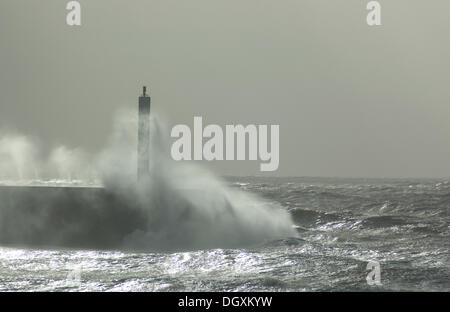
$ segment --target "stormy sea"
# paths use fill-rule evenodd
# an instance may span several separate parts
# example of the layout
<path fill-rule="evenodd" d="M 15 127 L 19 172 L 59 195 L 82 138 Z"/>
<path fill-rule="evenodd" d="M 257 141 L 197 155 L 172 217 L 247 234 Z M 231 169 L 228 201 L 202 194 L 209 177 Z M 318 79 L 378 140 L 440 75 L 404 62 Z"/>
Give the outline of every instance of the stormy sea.
<path fill-rule="evenodd" d="M 156 252 L 146 251 L 95 250 L 4 247 L 0 248 L 0 291 L 7 291 L 450 291 L 450 180 L 376 180 L 309 178 L 227 178 L 230 187 L 257 194 L 267 202 L 282 206 L 292 217 L 297 235 L 278 239 L 269 240 L 239 248 L 213 248 L 185 251 Z M 371 260 L 380 263 L 381 285 L 368 285 L 366 278 L 370 271 L 366 266 Z"/>
<path fill-rule="evenodd" d="M 63 146 L 55 148 L 47 157 L 29 138 L 15 134 L 0 135 L 0 291 L 450 291 L 450 180 L 384 180 L 370 179 L 218 177 L 199 166 L 186 162 L 175 162 L 168 157 L 169 139 L 163 128 L 154 117 L 151 122 L 150 173 L 149 178 L 136 183 L 136 114 L 122 115 L 116 123 L 114 133 L 104 150 L 94 157 L 80 150 Z"/>

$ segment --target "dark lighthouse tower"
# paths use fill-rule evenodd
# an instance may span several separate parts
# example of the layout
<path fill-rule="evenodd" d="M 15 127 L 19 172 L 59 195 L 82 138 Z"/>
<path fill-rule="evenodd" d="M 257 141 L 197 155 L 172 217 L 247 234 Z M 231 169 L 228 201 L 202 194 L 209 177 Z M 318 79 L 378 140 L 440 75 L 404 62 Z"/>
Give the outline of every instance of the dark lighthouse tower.
<path fill-rule="evenodd" d="M 143 94 L 139 98 L 139 110 L 138 133 L 138 144 L 137 167 L 137 175 L 138 181 L 145 177 L 149 176 L 149 158 L 150 136 L 150 108 L 151 98 L 146 93 L 146 88 L 144 85 L 143 90 Z"/>

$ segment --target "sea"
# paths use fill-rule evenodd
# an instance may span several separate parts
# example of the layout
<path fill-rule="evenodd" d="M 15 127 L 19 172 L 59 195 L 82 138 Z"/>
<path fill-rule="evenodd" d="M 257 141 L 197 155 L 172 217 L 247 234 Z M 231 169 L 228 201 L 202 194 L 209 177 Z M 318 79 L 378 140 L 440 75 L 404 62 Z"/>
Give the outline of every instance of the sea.
<path fill-rule="evenodd" d="M 211 248 L 183 251 L 159 251 L 105 250 L 11 246 L 0 246 L 0 291 L 117 291 L 121 292 L 224 291 L 286 291 L 293 292 L 345 291 L 450 291 L 450 181 L 410 179 L 396 180 L 376 179 L 227 177 L 226 182 L 230 188 L 253 194 L 288 211 L 292 219 L 297 235 L 262 242 L 239 248 Z"/>

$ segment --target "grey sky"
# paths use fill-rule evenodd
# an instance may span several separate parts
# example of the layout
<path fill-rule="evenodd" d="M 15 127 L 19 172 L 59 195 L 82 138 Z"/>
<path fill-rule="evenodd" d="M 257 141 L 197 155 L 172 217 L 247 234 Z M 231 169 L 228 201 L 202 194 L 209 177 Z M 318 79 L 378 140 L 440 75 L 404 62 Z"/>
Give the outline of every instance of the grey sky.
<path fill-rule="evenodd" d="M 95 152 L 105 143 L 112 126 L 112 115 L 119 107 L 135 107 L 141 84 L 150 85 L 153 109 L 168 118 L 171 124 L 180 123 L 192 125 L 194 115 L 203 116 L 205 123 L 226 124 L 280 124 L 280 168 L 273 175 L 292 176 L 446 177 L 450 177 L 450 89 L 449 84 L 450 58 L 450 2 L 446 0 L 410 0 L 382 1 L 382 27 L 369 27 L 365 22 L 367 1 L 357 0 L 166 0 L 162 1 L 136 0 L 82 0 L 82 27 L 66 26 L 66 0 L 1 0 L 0 5 L 0 126 L 39 138 L 44 145 L 65 144 Z M 232 175 L 259 175 L 259 162 L 222 161 L 210 165 L 218 173 Z"/>

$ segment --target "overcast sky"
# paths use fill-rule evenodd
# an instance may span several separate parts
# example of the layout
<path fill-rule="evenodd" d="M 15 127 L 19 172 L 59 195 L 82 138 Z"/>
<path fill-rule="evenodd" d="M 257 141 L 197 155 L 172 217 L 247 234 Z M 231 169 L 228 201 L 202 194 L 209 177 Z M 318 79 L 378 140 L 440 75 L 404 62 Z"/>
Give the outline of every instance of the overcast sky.
<path fill-rule="evenodd" d="M 142 84 L 150 85 L 152 97 L 152 110 L 164 115 L 172 125 L 180 123 L 192 125 L 193 116 L 203 116 L 204 122 L 218 124 L 280 124 L 280 168 L 270 175 L 289 176 L 397 177 L 450 177 L 450 20 L 450 0 L 410 0 L 382 1 L 382 27 L 369 27 L 366 23 L 366 1 L 358 0 L 122 0 L 82 0 L 82 27 L 66 26 L 66 0 L 0 0 L 0 128 L 12 129 L 37 138 L 46 145 L 64 144 L 94 152 L 104 145 L 112 128 L 112 116 L 121 107 L 135 108 Z M 217 173 L 231 175 L 259 175 L 259 162 L 222 161 L 210 165 Z"/>

